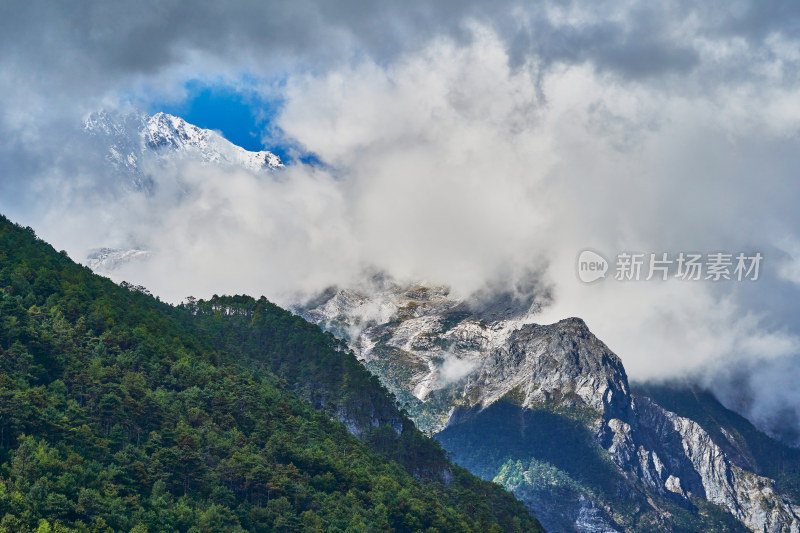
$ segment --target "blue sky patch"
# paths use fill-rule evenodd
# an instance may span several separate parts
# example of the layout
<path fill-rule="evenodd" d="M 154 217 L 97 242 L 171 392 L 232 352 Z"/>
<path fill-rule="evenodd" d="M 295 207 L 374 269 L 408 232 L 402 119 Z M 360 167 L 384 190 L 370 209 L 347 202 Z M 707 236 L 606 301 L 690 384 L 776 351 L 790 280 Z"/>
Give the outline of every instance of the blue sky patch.
<path fill-rule="evenodd" d="M 212 85 L 196 81 L 191 81 L 186 84 L 188 96 L 184 101 L 176 103 L 152 103 L 148 112 L 153 113 L 161 111 L 180 117 L 190 123 L 202 128 L 220 131 L 227 140 L 250 151 L 269 150 L 278 155 L 285 163 L 294 159 L 289 154 L 289 143 L 278 142 L 265 147 L 261 140 L 263 133 L 267 130 L 279 111 L 282 102 L 278 99 L 266 100 L 254 91 L 246 91 L 226 85 Z M 304 154 L 296 159 L 303 161 L 310 155 Z"/>

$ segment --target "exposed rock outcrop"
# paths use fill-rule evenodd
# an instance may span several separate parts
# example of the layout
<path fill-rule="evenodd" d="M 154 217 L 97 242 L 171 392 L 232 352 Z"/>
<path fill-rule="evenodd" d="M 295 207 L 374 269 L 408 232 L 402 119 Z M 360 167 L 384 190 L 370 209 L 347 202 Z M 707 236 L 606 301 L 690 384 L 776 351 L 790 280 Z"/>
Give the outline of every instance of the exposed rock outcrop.
<path fill-rule="evenodd" d="M 412 414 L 422 428 L 434 434 L 447 426 L 460 423 L 499 400 L 510 401 L 526 410 L 543 406 L 583 410 L 593 414 L 585 419 L 597 445 L 608 455 L 636 493 L 652 494 L 686 508 L 693 508 L 693 498 L 702 498 L 722 507 L 753 532 L 800 532 L 800 509 L 785 496 L 778 493 L 773 480 L 756 474 L 723 451 L 697 422 L 665 410 L 646 397 L 632 396 L 622 361 L 577 318 L 569 318 L 550 325 L 534 324 L 533 304 L 511 306 L 488 317 L 473 302 L 451 299 L 446 288 L 384 284 L 380 289 L 367 292 L 333 290 L 302 311 L 305 317 L 348 337 L 354 350 L 398 396 L 416 401 Z M 565 511 L 579 531 L 614 530 L 600 504 L 587 492 Z"/>

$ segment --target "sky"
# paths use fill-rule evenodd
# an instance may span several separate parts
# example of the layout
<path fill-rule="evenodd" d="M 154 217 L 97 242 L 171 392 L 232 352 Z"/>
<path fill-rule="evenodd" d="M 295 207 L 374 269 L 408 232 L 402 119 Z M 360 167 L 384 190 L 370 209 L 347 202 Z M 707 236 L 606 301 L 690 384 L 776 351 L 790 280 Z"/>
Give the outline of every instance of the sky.
<path fill-rule="evenodd" d="M 271 111 L 274 106 L 269 102 L 263 101 L 254 94 L 248 94 L 239 88 L 191 81 L 187 85 L 187 95 L 180 101 L 150 102 L 146 111 L 150 113 L 165 112 L 182 118 L 188 122 L 202 128 L 218 131 L 229 141 L 250 151 L 258 151 L 266 149 L 261 140 L 261 132 L 269 117 L 259 117 L 263 110 Z"/>
<path fill-rule="evenodd" d="M 800 218 L 797 171 L 800 166 L 800 5 L 793 1 L 659 2 L 361 2 L 335 1 L 192 3 L 178 0 L 132 3 L 89 1 L 76 4 L 11 0 L 0 8 L 0 210 L 81 262 L 89 249 L 103 246 L 151 249 L 151 260 L 130 265 L 121 274 L 169 301 L 244 291 L 286 304 L 327 287 L 357 283 L 367 271 L 382 270 L 400 280 L 448 284 L 458 295 L 510 290 L 546 304 L 536 319 L 544 323 L 577 315 L 620 356 L 633 380 L 693 376 L 764 428 L 790 436 L 800 434 L 800 392 L 792 385 L 800 375 Z M 250 150 L 273 149 L 288 165 L 272 178 L 185 161 L 152 168 L 155 186 L 143 192 L 119 181 L 81 128 L 87 116 L 96 111 L 173 112 Z M 615 281 L 615 258 L 620 253 L 763 254 L 759 280 Z M 607 278 L 586 285 L 577 278 L 577 258 L 584 249 L 596 250 L 610 263 Z"/>

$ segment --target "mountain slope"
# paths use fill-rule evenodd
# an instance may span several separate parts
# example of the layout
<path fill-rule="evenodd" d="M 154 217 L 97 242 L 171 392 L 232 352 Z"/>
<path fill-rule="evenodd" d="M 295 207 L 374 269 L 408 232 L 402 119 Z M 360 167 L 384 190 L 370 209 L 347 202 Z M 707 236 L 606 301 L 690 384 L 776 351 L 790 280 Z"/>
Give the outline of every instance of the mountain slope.
<path fill-rule="evenodd" d="M 671 381 L 660 383 L 632 383 L 633 394 L 648 397 L 665 408 L 679 415 L 696 421 L 735 462 L 744 468 L 776 480 L 778 490 L 791 496 L 795 501 L 800 500 L 800 449 L 790 447 L 764 434 L 745 418 L 723 406 L 711 393 L 700 386 L 689 381 Z"/>
<path fill-rule="evenodd" d="M 536 302 L 456 300 L 443 287 L 403 286 L 380 280 L 359 290 L 331 290 L 300 308 L 304 316 L 349 338 L 360 359 L 404 402 L 417 423 L 440 440 L 458 462 L 484 478 L 500 482 L 537 510 L 547 529 L 583 531 L 737 531 L 746 527 L 754 531 L 798 531 L 800 510 L 791 499 L 796 489 L 778 484 L 718 443 L 718 435 L 689 418 L 667 410 L 645 396 L 633 396 L 621 361 L 575 317 L 549 325 L 534 324 Z"/>
<path fill-rule="evenodd" d="M 539 531 L 539 524 L 508 494 L 448 463 L 436 444 L 420 435 L 394 406 L 391 398 L 332 337 L 264 300 L 239 297 L 192 303 L 192 309 L 171 307 L 133 287 L 120 287 L 80 266 L 36 238 L 31 230 L 0 221 L 0 531 L 229 531 L 368 530 Z M 329 380 L 314 384 L 303 380 L 324 374 L 321 368 L 332 369 Z M 398 443 L 408 446 L 397 462 L 389 457 Z M 304 398 L 315 391 L 318 410 Z M 353 397 L 365 382 L 364 396 Z M 349 429 L 330 415 L 351 423 Z"/>

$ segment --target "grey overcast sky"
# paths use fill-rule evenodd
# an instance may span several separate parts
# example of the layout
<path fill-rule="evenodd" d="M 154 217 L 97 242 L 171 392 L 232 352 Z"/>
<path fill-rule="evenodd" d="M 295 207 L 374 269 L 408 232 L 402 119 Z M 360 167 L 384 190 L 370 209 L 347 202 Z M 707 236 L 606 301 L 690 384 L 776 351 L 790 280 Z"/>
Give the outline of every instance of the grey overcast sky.
<path fill-rule="evenodd" d="M 546 286 L 553 300 L 539 317 L 543 322 L 577 314 L 622 357 L 631 376 L 640 379 L 690 374 L 702 376 L 726 400 L 769 429 L 778 412 L 783 422 L 800 419 L 799 358 L 800 212 L 797 208 L 800 112 L 800 3 L 794 1 L 454 2 L 243 2 L 46 2 L 9 0 L 0 7 L 0 210 L 81 262 L 92 247 L 146 247 L 155 253 L 150 261 L 129 267 L 123 274 L 170 301 L 227 292 L 262 293 L 282 304 L 331 284 L 353 283 L 366 267 L 384 270 L 398 278 L 449 284 L 461 295 L 489 287 Z M 99 110 L 151 110 L 156 103 L 185 104 L 190 82 L 261 96 L 261 101 L 278 102 L 263 125 L 263 142 L 315 154 L 323 164 L 292 163 L 277 180 L 184 163 L 159 169 L 155 189 L 146 194 L 121 187 L 80 128 L 89 113 Z M 574 262 L 585 247 L 612 257 L 620 251 L 763 253 L 762 273 L 758 282 L 578 282 Z M 746 374 L 745 388 L 730 386 Z"/>

